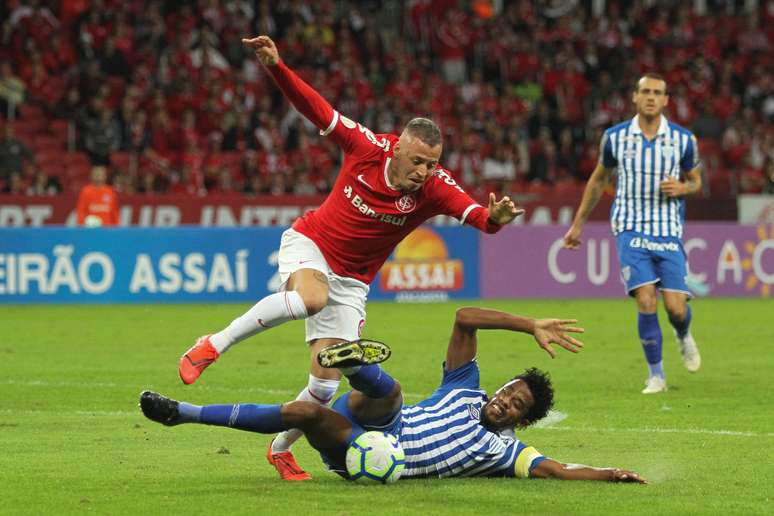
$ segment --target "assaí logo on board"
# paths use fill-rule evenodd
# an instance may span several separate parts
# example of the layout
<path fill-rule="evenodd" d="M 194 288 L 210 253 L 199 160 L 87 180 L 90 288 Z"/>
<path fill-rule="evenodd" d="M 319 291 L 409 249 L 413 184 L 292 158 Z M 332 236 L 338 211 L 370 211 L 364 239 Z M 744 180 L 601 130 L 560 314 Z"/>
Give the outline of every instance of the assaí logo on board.
<path fill-rule="evenodd" d="M 400 293 L 409 291 L 426 292 L 436 291 L 445 292 L 460 290 L 463 286 L 464 280 L 464 270 L 462 261 L 457 259 L 449 259 L 449 253 L 445 242 L 436 232 L 427 227 L 419 227 L 410 234 L 396 247 L 393 257 L 385 263 L 381 270 L 379 287 L 384 291 Z"/>
<path fill-rule="evenodd" d="M 248 288 L 248 250 L 241 249 L 229 254 L 225 253 L 206 254 L 197 252 L 187 253 L 168 252 L 157 256 L 139 252 L 134 258 L 134 263 L 116 264 L 111 256 L 103 252 L 78 253 L 74 245 L 55 245 L 50 252 L 0 253 L 0 295 L 26 295 L 103 294 L 115 288 L 126 289 L 133 294 L 161 294 L 231 292 L 246 292 Z M 116 285 L 117 278 L 130 277 L 128 285 Z M 131 274 L 124 269 L 131 265 Z"/>

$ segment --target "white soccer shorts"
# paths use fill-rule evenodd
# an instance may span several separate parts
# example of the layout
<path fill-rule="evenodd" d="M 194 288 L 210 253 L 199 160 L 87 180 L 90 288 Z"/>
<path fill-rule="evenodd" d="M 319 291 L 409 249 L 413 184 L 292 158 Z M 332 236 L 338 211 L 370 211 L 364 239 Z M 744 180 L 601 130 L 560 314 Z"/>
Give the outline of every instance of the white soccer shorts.
<path fill-rule="evenodd" d="M 337 275 L 331 269 L 319 248 L 311 239 L 291 228 L 283 232 L 278 257 L 278 262 L 281 284 L 280 290 L 284 290 L 291 273 L 304 268 L 315 269 L 325 274 L 329 284 L 328 304 L 323 310 L 305 320 L 307 342 L 322 338 L 335 338 L 349 341 L 360 338 L 365 321 L 366 314 L 365 307 L 370 286 L 358 280 Z"/>

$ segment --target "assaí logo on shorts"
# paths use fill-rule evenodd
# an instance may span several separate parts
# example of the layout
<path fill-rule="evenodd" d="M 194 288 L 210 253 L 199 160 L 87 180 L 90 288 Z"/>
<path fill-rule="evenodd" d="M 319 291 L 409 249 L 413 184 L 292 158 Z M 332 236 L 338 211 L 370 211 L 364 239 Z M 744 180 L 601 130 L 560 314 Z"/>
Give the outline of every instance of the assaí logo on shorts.
<path fill-rule="evenodd" d="M 447 246 L 442 238 L 434 231 L 427 227 L 419 227 L 406 237 L 396 248 L 392 259 L 386 262 L 381 270 L 380 279 L 380 288 L 386 292 L 402 292 L 411 291 L 428 292 L 432 291 L 443 292 L 460 290 L 463 286 L 464 278 L 463 261 L 456 259 L 449 259 Z"/>

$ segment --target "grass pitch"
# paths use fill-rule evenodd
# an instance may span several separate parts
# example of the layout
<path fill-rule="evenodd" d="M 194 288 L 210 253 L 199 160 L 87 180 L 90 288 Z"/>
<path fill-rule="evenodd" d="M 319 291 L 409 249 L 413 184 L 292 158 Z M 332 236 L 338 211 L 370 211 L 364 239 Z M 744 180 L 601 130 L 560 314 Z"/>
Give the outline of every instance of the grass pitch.
<path fill-rule="evenodd" d="M 325 471 L 316 453 L 303 441 L 294 447 L 298 460 L 315 478 L 309 483 L 282 483 L 263 457 L 271 436 L 195 425 L 166 428 L 144 419 L 137 406 L 138 393 L 147 387 L 193 403 L 280 402 L 293 398 L 306 383 L 308 356 L 303 340 L 303 324 L 293 322 L 237 345 L 192 386 L 183 386 L 177 376 L 177 360 L 197 336 L 221 328 L 247 307 L 242 305 L 128 306 L 0 306 L 0 486 L 3 514 L 380 514 L 720 514 L 771 514 L 774 480 L 772 394 L 774 302 L 767 300 L 695 300 L 693 331 L 705 360 L 701 372 L 692 375 L 683 369 L 664 313 L 659 314 L 665 337 L 665 363 L 670 390 L 662 395 L 640 395 L 647 370 L 637 338 L 634 303 L 624 299 L 608 301 L 507 301 L 474 303 L 534 316 L 578 317 L 587 329 L 585 351 L 576 356 L 562 350 L 553 361 L 526 335 L 481 331 L 479 353 L 483 387 L 490 390 L 530 365 L 551 371 L 556 389 L 556 409 L 568 417 L 555 425 L 518 432 L 520 439 L 557 460 L 634 469 L 652 481 L 648 486 L 599 483 L 503 479 L 463 479 L 407 481 L 390 486 L 358 486 Z M 394 354 L 386 366 L 400 381 L 411 404 L 437 388 L 455 307 L 463 304 L 411 305 L 371 303 L 365 335 L 391 343 Z"/>

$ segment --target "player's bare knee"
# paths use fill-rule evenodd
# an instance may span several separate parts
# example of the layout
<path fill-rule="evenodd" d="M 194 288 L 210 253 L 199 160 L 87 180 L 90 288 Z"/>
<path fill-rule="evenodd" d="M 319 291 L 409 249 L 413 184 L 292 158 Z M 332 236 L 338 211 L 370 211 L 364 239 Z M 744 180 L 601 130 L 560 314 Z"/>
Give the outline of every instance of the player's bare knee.
<path fill-rule="evenodd" d="M 685 319 L 687 310 L 684 302 L 678 301 L 665 302 L 665 307 L 670 319 L 680 321 Z"/>
<path fill-rule="evenodd" d="M 394 380 L 394 386 L 387 398 L 395 402 L 402 404 L 402 388 L 400 384 L 397 380 Z"/>
<path fill-rule="evenodd" d="M 282 405 L 281 414 L 284 422 L 298 428 L 303 429 L 308 427 L 320 418 L 320 412 L 322 408 L 319 404 L 307 401 L 293 401 Z"/>
<path fill-rule="evenodd" d="M 655 313 L 657 309 L 657 300 L 655 292 L 655 289 L 649 288 L 643 288 L 637 290 L 635 293 L 635 298 L 640 312 L 645 313 Z"/>
<path fill-rule="evenodd" d="M 316 314 L 323 310 L 327 304 L 328 300 L 327 292 L 321 293 L 315 292 L 313 293 L 307 293 L 306 295 L 302 294 L 302 298 L 306 307 L 309 316 Z"/>

